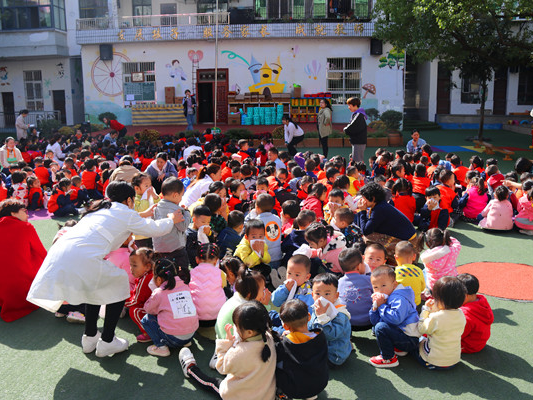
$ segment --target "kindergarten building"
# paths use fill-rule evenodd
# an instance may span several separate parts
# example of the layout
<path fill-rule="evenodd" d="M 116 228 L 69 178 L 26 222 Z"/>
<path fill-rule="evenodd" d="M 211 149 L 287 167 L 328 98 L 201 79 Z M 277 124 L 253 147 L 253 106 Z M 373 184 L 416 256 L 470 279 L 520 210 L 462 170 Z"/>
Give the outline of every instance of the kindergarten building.
<path fill-rule="evenodd" d="M 437 61 L 412 66 L 404 52 L 372 38 L 374 26 L 370 18 L 373 0 L 219 0 L 219 10 L 215 13 L 215 0 L 82 0 L 78 1 L 50 0 L 43 2 L 24 0 L 13 6 L 0 5 L 0 38 L 0 128 L 12 126 L 19 109 L 28 108 L 32 118 L 56 118 L 70 125 L 89 119 L 94 123 L 101 112 L 111 111 L 125 125 L 184 124 L 181 102 L 186 89 L 192 90 L 198 104 L 197 123 L 238 124 L 244 120 L 237 112 L 249 113 L 252 107 L 276 108 L 277 116 L 259 122 L 277 123 L 281 109 L 302 122 L 315 122 L 318 97 L 329 97 L 333 105 L 334 122 L 347 122 L 351 116 L 344 102 L 351 96 L 361 97 L 364 109 L 404 111 L 413 118 L 434 121 L 439 114 L 477 114 L 480 87 L 475 81 L 461 82 L 458 72 L 443 73 Z M 531 69 L 520 68 L 505 73 L 505 86 L 500 77 L 489 84 L 487 109 L 504 115 L 529 109 L 533 103 L 533 78 Z"/>

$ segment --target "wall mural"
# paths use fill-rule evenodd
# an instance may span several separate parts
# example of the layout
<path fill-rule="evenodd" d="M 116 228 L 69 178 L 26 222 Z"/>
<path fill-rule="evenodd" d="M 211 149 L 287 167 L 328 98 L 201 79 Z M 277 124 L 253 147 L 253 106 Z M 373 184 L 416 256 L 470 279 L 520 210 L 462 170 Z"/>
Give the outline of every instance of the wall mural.
<path fill-rule="evenodd" d="M 248 90 L 251 92 L 259 92 L 260 94 L 279 93 L 284 92 L 286 84 L 277 82 L 283 69 L 279 55 L 276 61 L 270 62 L 270 66 L 266 60 L 262 65 L 252 54 L 250 61 L 232 51 L 225 50 L 220 53 L 227 56 L 228 60 L 233 61 L 234 59 L 236 64 L 247 67 L 255 84 L 248 86 Z"/>
<path fill-rule="evenodd" d="M 8 71 L 6 66 L 0 66 L 0 86 L 7 86 L 11 84 L 8 81 Z"/>
<path fill-rule="evenodd" d="M 321 72 L 321 67 L 322 67 L 320 62 L 316 60 L 312 60 L 311 62 L 307 64 L 304 68 L 304 72 L 305 72 L 309 79 L 317 80 L 320 70 Z"/>
<path fill-rule="evenodd" d="M 113 60 L 101 60 L 99 56 L 93 62 L 91 70 L 91 78 L 93 85 L 103 96 L 112 97 L 121 96 L 123 89 L 122 66 L 122 62 L 130 62 L 130 59 L 125 54 L 117 52 L 113 52 Z"/>
<path fill-rule="evenodd" d="M 378 67 L 381 68 L 389 67 L 389 69 L 395 68 L 398 70 L 403 69 L 405 62 L 405 53 L 403 50 L 399 50 L 394 47 L 387 53 L 387 55 L 379 58 L 379 63 Z"/>

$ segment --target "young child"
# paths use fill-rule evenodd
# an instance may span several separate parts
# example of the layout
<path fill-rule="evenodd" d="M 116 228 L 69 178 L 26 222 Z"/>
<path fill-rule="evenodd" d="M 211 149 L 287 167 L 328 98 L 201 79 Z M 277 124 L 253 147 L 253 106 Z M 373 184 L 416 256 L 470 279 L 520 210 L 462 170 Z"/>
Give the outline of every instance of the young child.
<path fill-rule="evenodd" d="M 85 204 L 88 204 L 90 200 L 86 190 L 82 188 L 82 180 L 80 176 L 76 175 L 71 178 L 71 184 L 72 182 L 70 199 L 74 203 L 76 207 L 81 207 Z"/>
<path fill-rule="evenodd" d="M 212 214 L 210 210 L 207 206 L 201 205 L 194 208 L 192 219 L 192 224 L 187 228 L 186 235 L 186 249 L 190 267 L 193 268 L 197 265 L 196 258 L 197 251 L 200 245 L 214 242 L 213 234 L 210 227 L 210 223 Z"/>
<path fill-rule="evenodd" d="M 27 185 L 29 189 L 28 194 L 28 210 L 35 210 L 40 209 L 44 207 L 44 195 L 39 179 L 36 177 L 27 177 Z"/>
<path fill-rule="evenodd" d="M 453 212 L 458 206 L 458 197 L 455 191 L 455 177 L 452 171 L 442 170 L 439 175 L 439 179 L 441 184 L 437 186 L 439 188 L 441 196 L 441 207 L 448 210 L 450 217 Z"/>
<path fill-rule="evenodd" d="M 216 352 L 217 358 L 216 367 L 219 373 L 227 375 L 224 380 L 207 376 L 200 370 L 192 353 L 187 347 L 180 350 L 179 359 L 185 377 L 193 379 L 200 384 L 212 390 L 224 399 L 274 399 L 276 388 L 275 376 L 276 362 L 276 356 L 273 338 L 271 333 L 268 313 L 264 306 L 254 299 L 240 305 L 233 311 L 233 321 L 235 329 L 235 336 L 232 332 L 233 327 L 230 323 L 225 326 L 226 339 L 216 339 Z M 235 339 L 237 334 L 239 339 Z"/>
<path fill-rule="evenodd" d="M 435 186 L 429 186 L 426 190 L 426 203 L 420 211 L 420 219 L 419 226 L 420 230 L 425 231 L 429 229 L 437 228 L 444 230 L 448 227 L 450 220 L 448 209 L 441 208 L 441 196 L 439 188 Z"/>
<path fill-rule="evenodd" d="M 245 185 L 240 181 L 236 180 L 231 183 L 229 187 L 229 191 L 231 194 L 230 198 L 227 203 L 230 212 L 234 210 L 242 211 L 242 206 L 243 200 L 247 200 L 248 196 L 248 192 L 245 189 Z"/>
<path fill-rule="evenodd" d="M 217 237 L 217 243 L 220 248 L 220 254 L 221 258 L 222 258 L 228 255 L 232 256 L 241 240 L 241 235 L 243 231 L 245 218 L 243 212 L 236 210 L 229 212 L 227 222 L 228 226 L 219 233 Z"/>
<path fill-rule="evenodd" d="M 11 193 L 10 197 L 16 200 L 20 200 L 28 207 L 28 192 L 26 180 L 27 176 L 26 172 L 20 171 L 16 171 L 11 173 L 11 184 L 10 193 Z"/>
<path fill-rule="evenodd" d="M 352 350 L 352 345 L 350 341 L 351 335 L 350 315 L 346 308 L 346 306 L 339 301 L 338 283 L 338 278 L 334 275 L 330 273 L 323 273 L 316 276 L 312 282 L 312 295 L 315 302 L 313 306 L 313 312 L 308 325 L 309 330 L 317 329 L 321 329 L 326 336 L 328 349 L 328 361 L 330 366 L 334 367 L 342 365 L 348 358 Z"/>
<path fill-rule="evenodd" d="M 139 213 L 143 212 L 149 209 L 153 204 L 157 204 L 159 202 L 160 198 L 155 192 L 152 186 L 150 176 L 144 173 L 137 173 L 132 179 L 131 183 L 136 193 L 134 209 Z M 152 248 L 153 246 L 152 239 L 142 236 L 135 235 L 135 243 L 137 247 L 147 247 Z"/>
<path fill-rule="evenodd" d="M 489 194 L 492 195 L 497 187 L 503 184 L 505 179 L 504 175 L 500 173 L 498 166 L 494 164 L 486 166 L 485 172 L 487 179 L 487 186 Z"/>
<path fill-rule="evenodd" d="M 265 239 L 265 226 L 262 220 L 256 219 L 249 219 L 245 225 L 245 234 L 236 249 L 234 255 L 243 261 L 244 264 L 249 268 L 254 268 L 258 270 L 267 278 L 270 274 L 271 270 L 268 264 L 270 263 L 271 257 L 268 250 L 268 246 Z"/>
<path fill-rule="evenodd" d="M 300 247 L 301 254 L 306 254 L 310 258 L 317 257 L 321 259 L 327 271 L 339 274 L 342 274 L 342 270 L 339 264 L 338 256 L 342 250 L 346 248 L 346 241 L 342 233 L 333 230 L 332 226 L 325 226 L 320 223 L 312 223 L 305 231 L 305 238 L 309 245 Z"/>
<path fill-rule="evenodd" d="M 54 189 L 50 198 L 47 206 L 49 212 L 54 214 L 54 216 L 58 217 L 62 217 L 70 215 L 77 216 L 79 213 L 70 199 L 71 181 L 67 178 L 62 178 Z"/>
<path fill-rule="evenodd" d="M 461 338 L 461 353 L 473 353 L 481 351 L 485 346 L 491 335 L 491 326 L 494 321 L 494 317 L 493 312 L 485 296 L 477 293 L 479 289 L 479 280 L 473 275 L 464 272 L 456 277 L 466 286 L 466 295 L 465 300 L 461 308 L 466 319 L 466 325 Z"/>
<path fill-rule="evenodd" d="M 227 299 L 231 298 L 235 291 L 235 285 L 238 274 L 240 269 L 244 267 L 244 265 L 241 260 L 236 257 L 226 256 L 220 260 L 220 269 L 224 272 L 226 279 L 226 286 L 224 287 L 224 291 Z"/>
<path fill-rule="evenodd" d="M 307 399 L 314 398 L 327 387 L 329 377 L 327 352 L 328 348 L 325 334 L 320 330 L 309 331 L 307 325 L 310 318 L 307 306 L 302 300 L 293 299 L 285 302 L 280 309 L 280 317 L 287 334 L 282 336 L 279 342 L 276 342 L 277 361 L 276 368 L 276 386 L 278 391 L 291 398 L 302 398 Z"/>
<path fill-rule="evenodd" d="M 276 289 L 272 294 L 272 304 L 277 307 L 281 307 L 286 301 L 293 299 L 298 299 L 302 301 L 308 306 L 311 312 L 314 301 L 312 295 L 312 290 L 310 280 L 311 276 L 310 272 L 311 268 L 311 261 L 307 256 L 299 254 L 291 257 L 287 265 L 287 280 Z M 281 328 L 281 322 L 279 319 L 279 314 L 274 310 L 269 313 L 275 327 Z M 282 329 L 280 333 L 284 331 Z"/>
<path fill-rule="evenodd" d="M 209 243 L 200 245 L 197 252 L 196 260 L 197 266 L 191 272 L 190 286 L 193 301 L 196 307 L 201 327 L 207 327 L 214 326 L 219 312 L 226 299 L 223 289 L 226 285 L 224 272 L 218 268 L 219 256 L 219 249 L 217 245 Z"/>
<path fill-rule="evenodd" d="M 489 203 L 490 199 L 484 180 L 480 177 L 473 177 L 466 186 L 468 187 L 459 201 L 459 207 L 462 208 L 462 219 L 467 222 L 477 223 L 479 221 L 478 216 Z"/>
<path fill-rule="evenodd" d="M 511 203 L 509 200 L 509 191 L 506 186 L 500 185 L 495 189 L 495 199 L 491 200 L 481 212 L 480 215 L 483 219 L 479 220 L 479 226 L 484 229 L 491 230 L 504 231 L 513 230 L 513 208 Z"/>
<path fill-rule="evenodd" d="M 412 243 L 405 241 L 401 241 L 396 244 L 395 251 L 395 258 L 397 265 L 395 269 L 396 277 L 397 282 L 405 287 L 409 287 L 413 290 L 415 297 L 415 303 L 418 307 L 421 303 L 421 294 L 425 289 L 425 281 L 423 272 L 420 268 L 413 264 L 417 256 L 416 251 Z"/>
<path fill-rule="evenodd" d="M 398 178 L 393 185 L 392 190 L 392 201 L 395 208 L 402 212 L 409 220 L 413 223 L 415 217 L 416 207 L 416 200 L 412 194 L 412 185 L 407 179 L 403 178 Z"/>
<path fill-rule="evenodd" d="M 346 306 L 350 314 L 350 320 L 352 331 L 360 331 L 370 329 L 372 326 L 370 322 L 369 313 L 372 306 L 372 301 L 371 296 L 373 292 L 370 277 L 365 274 L 365 265 L 360 251 L 354 248 L 349 248 L 343 250 L 339 255 L 339 263 L 345 275 L 339 279 L 339 296 L 341 300 Z"/>
<path fill-rule="evenodd" d="M 360 169 L 358 164 L 365 164 L 363 163 L 356 163 L 356 165 L 346 169 L 346 175 L 350 181 L 350 185 L 348 189 L 348 193 L 355 198 L 359 190 L 365 183 L 364 176 L 364 172 L 360 174 Z"/>
<path fill-rule="evenodd" d="M 297 201 L 293 200 L 288 200 L 283 203 L 282 208 L 282 212 L 280 216 L 282 223 L 282 237 L 284 238 L 293 231 L 293 227 L 294 221 L 300 213 L 300 206 Z"/>
<path fill-rule="evenodd" d="M 141 332 L 137 337 L 138 342 L 143 343 L 151 341 L 142 325 L 141 321 L 146 314 L 144 307 L 145 303 L 152 294 L 149 284 L 152 279 L 153 275 L 154 259 L 153 261 L 154 251 L 148 248 L 140 248 L 131 252 L 129 259 L 130 266 L 132 275 L 135 277 L 135 287 L 131 293 L 129 298 L 124 305 L 128 310 L 131 319 L 139 328 Z"/>
<path fill-rule="evenodd" d="M 445 276 L 436 281 L 432 289 L 433 299 L 429 299 L 423 307 L 418 325 L 419 332 L 425 336 L 420 342 L 418 359 L 422 365 L 431 370 L 446 370 L 450 369 L 460 362 L 461 352 L 461 339 L 466 323 L 465 317 L 460 308 L 464 302 L 466 294 L 466 288 L 457 277 Z"/>
<path fill-rule="evenodd" d="M 324 219 L 326 223 L 330 224 L 333 218 L 336 211 L 341 208 L 348 208 L 344 203 L 344 194 L 341 189 L 332 189 L 328 195 L 328 202 L 323 208 Z"/>
<path fill-rule="evenodd" d="M 51 185 L 51 174 L 49 169 L 44 165 L 43 159 L 42 157 L 38 157 L 34 159 L 34 166 L 35 164 L 34 172 L 40 182 L 42 187 L 50 187 Z M 50 161 L 48 161 L 48 166 L 50 163 Z"/>
<path fill-rule="evenodd" d="M 97 167 L 97 162 L 93 159 L 87 159 L 84 164 L 85 169 L 81 175 L 83 185 L 87 191 L 87 193 L 90 198 L 95 200 L 104 198 L 102 194 L 98 189 L 98 182 L 100 181 L 100 177 L 96 171 Z"/>
<path fill-rule="evenodd" d="M 316 183 L 308 187 L 308 192 L 307 197 L 301 204 L 301 210 L 308 209 L 314 211 L 317 219 L 318 220 L 324 219 L 323 206 L 323 202 L 326 200 L 328 192 L 326 186 L 321 183 Z"/>
<path fill-rule="evenodd" d="M 460 157 L 456 155 L 455 155 L 451 157 L 450 162 L 452 165 L 452 171 L 455 175 L 457 180 L 461 185 L 463 188 L 467 188 L 466 175 L 469 170 L 467 167 L 463 166 Z"/>
<path fill-rule="evenodd" d="M 335 215 L 330 224 L 334 230 L 342 233 L 345 237 L 346 243 L 346 247 L 352 247 L 354 244 L 362 242 L 363 236 L 361 229 L 354 223 L 355 213 L 348 208 L 340 208 L 335 211 Z"/>
<path fill-rule="evenodd" d="M 191 221 L 189 210 L 180 207 L 179 204 L 182 198 L 184 191 L 183 183 L 178 179 L 174 177 L 168 177 L 163 183 L 161 187 L 161 195 L 162 199 L 158 204 L 154 211 L 153 219 L 157 220 L 166 218 L 168 214 L 180 210 L 184 218 L 177 223 L 169 234 L 152 239 L 154 249 L 160 258 L 166 258 L 172 261 L 178 269 L 188 269 L 189 262 L 186 247 L 186 230 Z"/>
<path fill-rule="evenodd" d="M 519 228 L 519 232 L 523 234 L 529 235 L 533 235 L 533 189 L 531 189 L 521 197 L 518 202 L 518 213 L 514 219 L 515 225 Z"/>
<path fill-rule="evenodd" d="M 374 292 L 372 296 L 373 304 L 369 313 L 371 322 L 374 326 L 374 330 L 380 351 L 380 355 L 370 358 L 370 363 L 377 368 L 391 368 L 399 365 L 397 355 L 405 355 L 409 352 L 415 350 L 418 346 L 420 335 L 417 328 L 419 318 L 416 309 L 413 290 L 409 287 L 404 287 L 396 281 L 396 273 L 389 265 L 384 265 L 377 268 L 372 272 L 371 281 Z"/>
<path fill-rule="evenodd" d="M 189 274 L 187 269 L 179 269 L 170 260 L 162 259 L 156 262 L 154 268 L 154 282 L 157 287 L 144 305 L 146 314 L 142 320 L 142 325 L 154 344 L 147 348 L 147 352 L 152 355 L 165 357 L 170 355 L 169 347 L 181 347 L 189 344 L 199 326 L 198 317 L 195 305 L 192 300 L 191 291 L 187 285 Z"/>
<path fill-rule="evenodd" d="M 380 243 L 370 243 L 366 245 L 364 252 L 365 272 L 368 275 L 378 267 L 384 265 L 387 259 L 387 251 L 385 247 Z"/>
<path fill-rule="evenodd" d="M 457 276 L 456 261 L 461 249 L 461 245 L 458 240 L 450 236 L 449 231 L 445 230 L 443 231 L 438 228 L 432 228 L 425 235 L 425 242 L 429 249 L 421 253 L 420 258 L 424 264 L 426 275 L 426 288 L 431 290 L 435 282 L 440 278 L 444 276 Z"/>
<path fill-rule="evenodd" d="M 114 264 L 114 265 L 123 270 L 128 274 L 129 285 L 130 289 L 130 294 L 135 288 L 136 279 L 133 275 L 131 271 L 130 259 L 130 252 L 134 250 L 133 247 L 134 242 L 133 235 L 130 235 L 121 246 L 121 247 L 116 250 L 110 252 L 105 258 Z M 66 223 L 63 228 L 67 227 Z"/>

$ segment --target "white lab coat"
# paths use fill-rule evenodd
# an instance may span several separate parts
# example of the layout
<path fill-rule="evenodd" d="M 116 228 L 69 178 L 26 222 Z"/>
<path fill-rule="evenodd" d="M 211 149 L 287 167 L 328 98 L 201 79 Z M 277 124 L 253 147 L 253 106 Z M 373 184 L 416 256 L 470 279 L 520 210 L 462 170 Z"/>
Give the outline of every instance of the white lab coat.
<path fill-rule="evenodd" d="M 207 192 L 209 187 L 212 182 L 213 184 L 213 180 L 208 174 L 204 178 L 199 181 L 193 186 L 189 186 L 186 191 L 180 203 L 180 206 L 184 206 L 187 208 L 194 203 L 200 198 L 203 193 Z"/>
<path fill-rule="evenodd" d="M 104 259 L 107 254 L 119 248 L 131 233 L 149 237 L 167 235 L 175 224 L 168 218 L 156 221 L 140 217 L 138 213 L 121 203 L 113 202 L 110 209 L 103 209 L 83 217 L 78 224 L 67 231 L 50 249 L 28 293 L 27 300 L 54 313 L 65 300 L 70 304 L 78 304 L 85 303 L 95 305 L 112 304 L 126 299 L 130 296 L 128 275 L 125 271 Z"/>

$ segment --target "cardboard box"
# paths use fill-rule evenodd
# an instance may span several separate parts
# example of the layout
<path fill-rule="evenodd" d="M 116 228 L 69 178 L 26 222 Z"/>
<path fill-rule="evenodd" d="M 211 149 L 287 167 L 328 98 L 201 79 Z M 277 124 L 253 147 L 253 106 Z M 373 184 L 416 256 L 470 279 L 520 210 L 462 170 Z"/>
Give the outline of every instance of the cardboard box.
<path fill-rule="evenodd" d="M 293 97 L 298 98 L 302 97 L 302 88 L 300 87 L 296 87 L 294 88 L 293 89 Z"/>
<path fill-rule="evenodd" d="M 174 99 L 174 103 L 177 104 L 181 105 L 183 102 L 183 97 L 175 97 Z"/>
<path fill-rule="evenodd" d="M 168 104 L 174 104 L 174 96 L 169 96 L 165 95 L 165 103 Z"/>
<path fill-rule="evenodd" d="M 175 87 L 165 87 L 165 96 L 171 97 L 175 97 Z"/>
<path fill-rule="evenodd" d="M 233 106 L 231 106 L 230 109 L 230 113 L 238 113 L 239 111 L 239 107 Z"/>
<path fill-rule="evenodd" d="M 228 114 L 228 125 L 240 125 L 241 123 L 241 117 L 240 113 L 235 113 L 237 114 Z"/>

